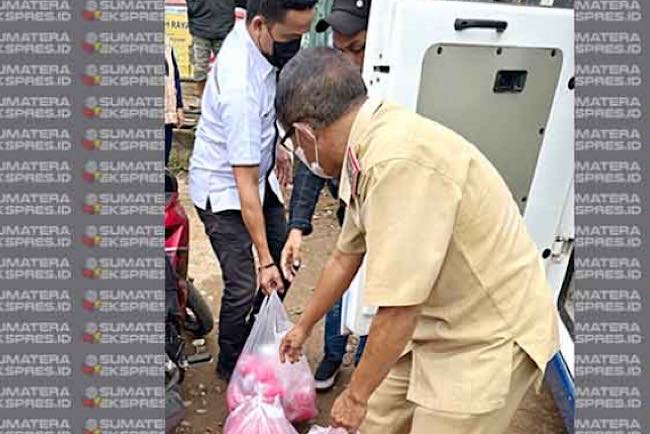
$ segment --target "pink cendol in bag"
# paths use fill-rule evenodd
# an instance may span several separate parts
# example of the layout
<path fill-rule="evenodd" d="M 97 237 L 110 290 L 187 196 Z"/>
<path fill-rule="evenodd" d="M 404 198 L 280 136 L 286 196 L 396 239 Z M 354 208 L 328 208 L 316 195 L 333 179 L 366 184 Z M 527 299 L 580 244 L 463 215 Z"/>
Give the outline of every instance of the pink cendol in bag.
<path fill-rule="evenodd" d="M 274 293 L 265 300 L 233 373 L 227 392 L 227 405 L 233 416 L 240 413 L 240 408 L 247 406 L 251 400 L 256 400 L 260 403 L 271 404 L 278 402 L 287 420 L 293 422 L 309 421 L 317 416 L 315 381 L 306 359 L 304 355 L 298 363 L 281 363 L 279 359 L 279 347 L 282 337 L 288 332 L 292 325 L 277 294 Z M 230 430 L 230 434 L 253 434 L 253 431 L 246 430 L 239 432 Z"/>
<path fill-rule="evenodd" d="M 285 392 L 283 396 L 283 405 L 287 418 L 292 421 L 308 421 L 316 417 L 318 413 L 316 405 L 316 396 L 315 383 L 313 377 L 306 360 L 303 358 L 298 363 L 294 364 L 287 363 L 282 366 L 280 373 Z"/>
<path fill-rule="evenodd" d="M 273 402 L 276 396 L 282 397 L 284 395 L 282 387 L 276 374 L 276 370 L 272 360 L 254 355 L 249 355 L 245 354 L 241 356 L 237 365 L 237 377 L 233 376 L 233 379 L 229 385 L 227 393 L 227 403 L 229 411 L 233 411 L 235 409 L 246 400 L 259 395 L 268 403 Z"/>
<path fill-rule="evenodd" d="M 278 397 L 271 403 L 266 402 L 260 397 L 256 397 L 245 402 L 229 415 L 224 426 L 223 434 L 299 434 L 285 416 L 279 401 Z"/>

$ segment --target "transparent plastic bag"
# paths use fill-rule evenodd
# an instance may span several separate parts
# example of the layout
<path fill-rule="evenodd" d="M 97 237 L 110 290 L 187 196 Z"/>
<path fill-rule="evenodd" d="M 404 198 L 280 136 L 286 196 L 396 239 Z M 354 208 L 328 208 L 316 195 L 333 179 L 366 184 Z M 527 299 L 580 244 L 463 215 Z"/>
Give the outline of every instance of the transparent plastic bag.
<path fill-rule="evenodd" d="M 224 427 L 223 434 L 299 434 L 286 418 L 280 403 L 279 397 L 275 397 L 272 403 L 266 402 L 260 395 L 244 402 L 228 416 Z"/>
<path fill-rule="evenodd" d="M 229 411 L 233 411 L 250 399 L 258 397 L 267 403 L 272 403 L 278 397 L 287 418 L 293 422 L 310 420 L 317 416 L 315 382 L 307 361 L 304 356 L 295 364 L 288 363 L 282 364 L 279 359 L 279 347 L 282 337 L 291 329 L 292 324 L 278 295 L 275 292 L 265 299 L 235 369 L 227 390 L 227 403 Z"/>
<path fill-rule="evenodd" d="M 320 427 L 322 426 L 314 425 L 307 434 L 348 434 L 348 431 L 342 428 L 326 427 Z"/>

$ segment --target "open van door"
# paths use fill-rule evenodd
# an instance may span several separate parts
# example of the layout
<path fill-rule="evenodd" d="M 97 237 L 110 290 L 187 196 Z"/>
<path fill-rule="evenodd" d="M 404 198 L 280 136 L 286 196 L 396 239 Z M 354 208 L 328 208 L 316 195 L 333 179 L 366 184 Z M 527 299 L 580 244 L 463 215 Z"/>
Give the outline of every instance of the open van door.
<path fill-rule="evenodd" d="M 549 366 L 547 378 L 569 431 L 573 431 L 574 398 L 573 379 L 574 353 L 572 299 L 573 278 L 572 253 L 574 233 L 573 211 L 574 131 L 574 24 L 573 9 L 496 3 L 436 0 L 372 0 L 363 74 L 371 96 L 382 97 L 401 104 L 456 131 L 480 148 L 500 172 L 509 186 L 537 245 L 558 305 L 561 328 L 561 350 Z M 540 2 L 553 5 L 553 0 Z"/>

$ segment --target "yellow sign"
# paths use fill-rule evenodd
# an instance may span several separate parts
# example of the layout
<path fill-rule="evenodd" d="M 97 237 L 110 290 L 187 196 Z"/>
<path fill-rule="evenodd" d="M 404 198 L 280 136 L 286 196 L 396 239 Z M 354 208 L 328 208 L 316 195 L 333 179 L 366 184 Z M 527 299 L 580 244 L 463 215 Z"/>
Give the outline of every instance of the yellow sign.
<path fill-rule="evenodd" d="M 166 34 L 170 39 L 178 65 L 181 78 L 192 78 L 193 71 L 190 54 L 191 36 L 189 32 L 186 7 L 182 6 L 165 6 L 165 28 Z"/>

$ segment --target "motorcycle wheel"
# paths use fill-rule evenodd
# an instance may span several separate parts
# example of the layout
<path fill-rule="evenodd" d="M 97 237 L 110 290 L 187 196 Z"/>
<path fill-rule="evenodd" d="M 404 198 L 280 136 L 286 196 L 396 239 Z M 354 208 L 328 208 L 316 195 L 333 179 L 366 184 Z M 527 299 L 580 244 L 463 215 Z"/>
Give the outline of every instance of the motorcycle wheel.
<path fill-rule="evenodd" d="M 198 290 L 189 279 L 187 282 L 188 290 L 187 303 L 186 307 L 190 314 L 186 316 L 185 327 L 188 331 L 196 337 L 202 337 L 208 334 L 213 329 L 214 323 L 212 312 Z"/>

